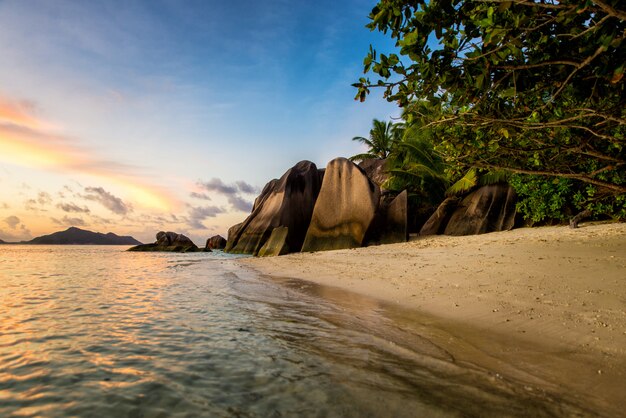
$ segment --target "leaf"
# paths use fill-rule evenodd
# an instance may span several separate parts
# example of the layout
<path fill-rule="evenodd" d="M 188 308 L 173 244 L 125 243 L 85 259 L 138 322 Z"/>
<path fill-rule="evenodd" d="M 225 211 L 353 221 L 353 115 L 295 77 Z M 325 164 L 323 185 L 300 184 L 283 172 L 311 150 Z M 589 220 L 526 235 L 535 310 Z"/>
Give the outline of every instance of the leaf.
<path fill-rule="evenodd" d="M 500 96 L 505 98 L 514 97 L 516 94 L 516 88 L 514 87 L 510 87 L 510 88 L 503 90 L 500 94 Z"/>
<path fill-rule="evenodd" d="M 620 82 L 622 79 L 624 75 L 624 64 L 621 65 L 621 66 L 614 70 L 613 75 L 611 81 L 612 84 L 616 84 Z"/>
<path fill-rule="evenodd" d="M 451 196 L 462 194 L 470 190 L 477 185 L 477 176 L 476 169 L 470 169 L 465 175 L 446 190 L 446 195 Z"/>
<path fill-rule="evenodd" d="M 491 170 L 479 176 L 478 185 L 488 185 L 502 183 L 507 182 L 510 176 L 509 172 L 502 170 Z"/>

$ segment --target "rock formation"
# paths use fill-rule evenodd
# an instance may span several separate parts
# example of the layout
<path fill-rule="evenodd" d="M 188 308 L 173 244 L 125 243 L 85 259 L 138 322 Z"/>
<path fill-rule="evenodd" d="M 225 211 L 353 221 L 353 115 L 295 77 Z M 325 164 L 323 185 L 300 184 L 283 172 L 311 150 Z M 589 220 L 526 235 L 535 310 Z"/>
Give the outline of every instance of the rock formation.
<path fill-rule="evenodd" d="M 380 190 L 378 186 L 370 181 L 365 172 L 355 164 L 344 158 L 337 158 L 328 163 L 321 188 L 301 251 L 316 251 L 358 247 L 362 246 L 364 237 L 374 217 L 380 198 Z"/>
<path fill-rule="evenodd" d="M 235 238 L 239 236 L 240 231 L 244 225 L 244 222 L 241 222 L 230 227 L 228 231 L 228 236 L 226 245 L 224 249 L 225 252 L 231 252 L 232 248 L 236 243 L 236 239 Z M 255 202 L 255 206 L 253 208 L 253 212 L 256 205 L 256 200 Z"/>
<path fill-rule="evenodd" d="M 272 256 L 277 256 L 286 254 L 290 251 L 287 243 L 288 231 L 288 227 L 278 227 L 273 229 L 270 237 L 259 251 L 257 255 L 261 257 Z"/>
<path fill-rule="evenodd" d="M 211 250 L 215 249 L 222 250 L 225 248 L 227 242 L 225 238 L 224 238 L 220 235 L 216 235 L 211 237 L 207 240 L 205 247 L 205 249 L 209 249 Z"/>
<path fill-rule="evenodd" d="M 369 179 L 380 187 L 388 180 L 389 176 L 386 167 L 387 160 L 385 159 L 372 158 L 362 160 L 358 165 L 365 173 Z"/>
<path fill-rule="evenodd" d="M 443 234 L 446 226 L 452 215 L 457 208 L 460 201 L 460 197 L 448 197 L 442 202 L 436 210 L 425 223 L 420 230 L 419 235 L 434 235 Z"/>
<path fill-rule="evenodd" d="M 472 235 L 513 229 L 515 222 L 517 197 L 514 190 L 508 184 L 496 184 L 481 187 L 470 193 L 461 200 L 457 198 L 449 198 L 444 201 L 423 227 L 419 234 L 423 235 L 435 234 L 456 235 Z"/>
<path fill-rule="evenodd" d="M 394 197 L 390 196 L 382 196 L 375 217 L 370 226 L 366 234 L 365 241 L 365 245 L 386 244 L 402 242 L 406 242 L 408 238 L 407 214 L 408 208 L 408 195 L 406 190 Z"/>
<path fill-rule="evenodd" d="M 300 251 L 320 189 L 322 177 L 315 164 L 309 161 L 301 161 L 285 173 L 281 178 L 270 181 L 264 188 L 260 195 L 255 201 L 252 212 L 242 224 L 230 227 L 226 252 L 250 254 L 257 255 L 262 248 L 270 238 L 274 229 L 281 227 L 286 227 L 285 246 L 280 252 L 288 251 L 293 252 Z"/>
<path fill-rule="evenodd" d="M 156 234 L 157 242 L 150 244 L 143 244 L 131 248 L 127 251 L 139 251 L 150 252 L 154 251 L 175 252 L 191 252 L 212 251 L 209 249 L 207 250 L 199 249 L 187 236 L 173 232 L 165 232 L 161 231 Z"/>

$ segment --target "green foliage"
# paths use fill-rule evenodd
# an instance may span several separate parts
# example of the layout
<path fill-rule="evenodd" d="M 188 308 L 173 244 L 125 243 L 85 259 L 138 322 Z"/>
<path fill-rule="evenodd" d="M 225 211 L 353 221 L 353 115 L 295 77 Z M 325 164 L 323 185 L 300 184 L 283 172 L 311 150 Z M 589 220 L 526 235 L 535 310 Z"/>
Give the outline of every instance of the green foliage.
<path fill-rule="evenodd" d="M 506 169 L 515 173 L 554 176 L 588 183 L 603 193 L 609 192 L 618 197 L 626 193 L 626 85 L 624 78 L 626 55 L 626 15 L 621 0 L 508 1 L 504 0 L 381 0 L 371 11 L 369 29 L 383 32 L 396 40 L 397 53 L 381 54 L 371 48 L 364 61 L 364 73 L 373 73 L 377 79 L 372 82 L 364 76 L 354 86 L 358 88 L 357 99 L 364 100 L 372 87 L 383 88 L 385 98 L 405 108 L 405 118 L 410 123 L 420 118 L 425 107 L 431 106 L 437 117 L 430 125 L 437 151 L 443 154 L 452 171 L 463 172 L 472 167 L 490 170 Z"/>
<path fill-rule="evenodd" d="M 396 146 L 389 156 L 388 161 L 388 169 L 390 176 L 384 187 L 397 192 L 406 190 L 413 199 L 419 198 L 423 203 L 435 205 L 440 202 L 448 183 L 447 178 L 444 173 L 446 166 L 440 155 L 435 152 L 429 131 L 417 125 L 405 125 L 398 125 L 398 130 L 403 133 L 402 137 L 396 142 Z"/>
<path fill-rule="evenodd" d="M 539 176 L 535 176 L 513 175 L 509 181 L 512 187 L 516 190 L 518 197 L 517 210 L 523 215 L 524 219 L 536 223 L 552 220 L 564 221 L 576 214 L 576 209 L 580 210 L 580 207 L 572 207 L 573 193 L 571 180 L 562 178 L 556 178 L 552 179 Z"/>
<path fill-rule="evenodd" d="M 518 195 L 517 209 L 525 219 L 534 223 L 539 223 L 553 220 L 564 221 L 586 208 L 591 211 L 592 216 L 599 217 L 610 217 L 616 220 L 626 220 L 626 195 L 615 196 L 609 193 L 603 192 L 596 186 L 564 178 L 549 178 L 542 176 L 520 175 L 514 175 L 509 178 L 509 183 L 516 191 Z"/>
<path fill-rule="evenodd" d="M 478 180 L 477 169 L 471 168 L 467 173 L 448 188 L 446 194 L 450 196 L 455 195 L 459 195 L 467 192 L 474 188 L 478 184 Z"/>
<path fill-rule="evenodd" d="M 489 171 L 472 168 L 466 172 L 466 174 L 449 187 L 445 194 L 450 196 L 463 194 L 478 186 L 482 186 L 500 183 L 507 183 L 511 173 L 503 170 L 493 170 Z"/>

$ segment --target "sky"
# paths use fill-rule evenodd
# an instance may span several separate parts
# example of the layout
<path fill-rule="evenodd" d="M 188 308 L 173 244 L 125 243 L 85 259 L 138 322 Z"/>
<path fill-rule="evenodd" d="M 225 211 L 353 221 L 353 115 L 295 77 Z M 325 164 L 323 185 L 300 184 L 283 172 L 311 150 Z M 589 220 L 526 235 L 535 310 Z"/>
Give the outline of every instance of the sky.
<path fill-rule="evenodd" d="M 372 119 L 390 119 L 400 112 L 375 92 L 363 103 L 353 100 L 357 90 L 351 86 L 362 74 L 362 62 L 371 44 L 382 51 L 392 49 L 392 41 L 365 28 L 374 0 L 282 0 L 250 1 L 109 0 L 97 1 L 65 0 L 0 0 L 0 240 L 19 241 L 75 226 L 92 231 L 131 235 L 143 242 L 152 242 L 159 229 L 184 233 L 200 245 L 213 234 L 225 236 L 229 227 L 244 220 L 261 188 L 301 160 L 310 160 L 322 168 L 332 159 L 365 151 L 352 137 L 368 135 Z"/>

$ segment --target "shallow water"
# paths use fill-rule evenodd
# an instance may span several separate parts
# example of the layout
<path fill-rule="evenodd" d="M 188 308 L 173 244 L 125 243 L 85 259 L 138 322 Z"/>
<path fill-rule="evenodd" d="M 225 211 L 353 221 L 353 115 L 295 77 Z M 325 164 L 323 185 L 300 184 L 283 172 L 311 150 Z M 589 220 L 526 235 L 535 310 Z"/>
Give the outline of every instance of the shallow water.
<path fill-rule="evenodd" d="M 387 308 L 372 300 L 293 280 L 271 281 L 241 269 L 233 258 L 222 253 L 170 254 L 123 252 L 124 247 L 68 246 L 8 246 L 0 246 L 0 416 L 90 417 L 300 416 L 390 417 L 441 416 L 589 416 L 591 412 L 561 396 L 501 377 L 486 369 L 458 362 L 448 350 L 393 320 Z"/>

